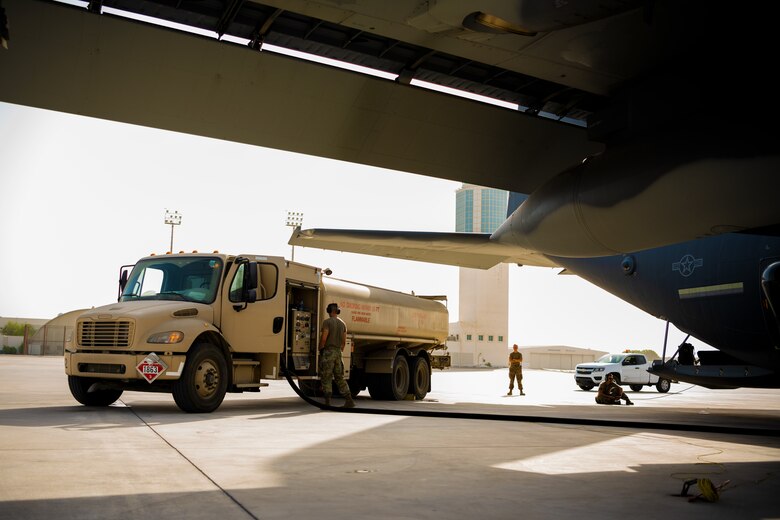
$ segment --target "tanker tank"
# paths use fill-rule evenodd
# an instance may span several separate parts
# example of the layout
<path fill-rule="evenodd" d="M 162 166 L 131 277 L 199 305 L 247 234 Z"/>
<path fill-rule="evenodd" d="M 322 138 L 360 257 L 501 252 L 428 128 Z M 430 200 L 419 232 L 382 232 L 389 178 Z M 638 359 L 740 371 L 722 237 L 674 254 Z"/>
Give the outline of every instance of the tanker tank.
<path fill-rule="evenodd" d="M 350 334 L 362 335 L 417 338 L 429 340 L 439 344 L 444 344 L 448 335 L 449 319 L 447 308 L 440 302 L 399 292 L 333 278 L 324 278 L 323 282 L 322 303 L 323 308 L 330 303 L 336 302 L 342 311 L 340 316 L 346 324 Z"/>

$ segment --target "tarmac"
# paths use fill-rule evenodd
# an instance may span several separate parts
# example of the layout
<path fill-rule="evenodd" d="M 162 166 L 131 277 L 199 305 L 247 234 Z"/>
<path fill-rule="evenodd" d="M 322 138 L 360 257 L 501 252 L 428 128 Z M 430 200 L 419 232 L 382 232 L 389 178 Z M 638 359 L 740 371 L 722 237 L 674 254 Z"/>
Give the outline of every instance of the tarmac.
<path fill-rule="evenodd" d="M 634 407 L 595 405 L 595 391 L 584 392 L 575 385 L 572 372 L 524 370 L 525 396 L 507 396 L 507 368 L 435 371 L 431 391 L 424 401 L 380 402 L 361 392 L 354 411 L 320 410 L 297 397 L 286 381 L 274 381 L 260 393 L 229 394 L 220 408 L 212 414 L 181 413 L 169 394 L 126 392 L 116 404 L 106 408 L 83 407 L 70 396 L 61 357 L 0 355 L 0 519 L 124 519 L 128 518 L 249 519 L 454 519 L 619 518 L 757 519 L 780 518 L 780 389 L 710 390 L 682 383 L 673 384 L 669 393 L 661 394 L 651 387 L 630 394 Z M 723 487 L 716 503 L 679 496 L 686 480 L 706 478 Z M 688 494 L 699 495 L 699 487 L 693 483 Z"/>

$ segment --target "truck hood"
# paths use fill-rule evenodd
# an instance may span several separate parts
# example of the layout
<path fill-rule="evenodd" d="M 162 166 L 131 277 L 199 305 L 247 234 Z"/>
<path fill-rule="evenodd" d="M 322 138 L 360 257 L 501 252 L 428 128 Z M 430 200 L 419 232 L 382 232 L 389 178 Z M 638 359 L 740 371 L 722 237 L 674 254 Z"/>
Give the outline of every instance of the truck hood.
<path fill-rule="evenodd" d="M 615 363 L 598 363 L 594 362 L 592 363 L 587 363 L 579 364 L 575 366 L 575 369 L 580 368 L 594 368 L 611 366 L 618 365 Z"/>
<path fill-rule="evenodd" d="M 139 319 L 146 316 L 167 313 L 173 318 L 176 311 L 189 311 L 180 314 L 180 316 L 192 317 L 196 316 L 200 319 L 211 322 L 213 321 L 213 310 L 211 306 L 199 303 L 180 301 L 154 300 L 141 300 L 143 301 L 119 302 L 91 309 L 80 315 L 78 319 L 107 320 L 113 320 L 123 317 Z"/>

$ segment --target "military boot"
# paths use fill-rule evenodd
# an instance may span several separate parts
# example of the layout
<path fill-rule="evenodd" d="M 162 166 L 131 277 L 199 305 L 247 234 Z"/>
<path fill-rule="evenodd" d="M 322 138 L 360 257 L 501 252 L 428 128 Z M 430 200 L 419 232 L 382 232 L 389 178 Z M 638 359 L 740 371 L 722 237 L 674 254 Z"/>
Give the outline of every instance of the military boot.
<path fill-rule="evenodd" d="M 343 408 L 353 408 L 356 406 L 354 401 L 351 396 L 352 395 L 347 395 L 346 398 Z"/>
<path fill-rule="evenodd" d="M 331 396 L 327 395 L 325 396 L 324 397 L 324 405 L 327 406 L 331 406 L 330 397 Z"/>

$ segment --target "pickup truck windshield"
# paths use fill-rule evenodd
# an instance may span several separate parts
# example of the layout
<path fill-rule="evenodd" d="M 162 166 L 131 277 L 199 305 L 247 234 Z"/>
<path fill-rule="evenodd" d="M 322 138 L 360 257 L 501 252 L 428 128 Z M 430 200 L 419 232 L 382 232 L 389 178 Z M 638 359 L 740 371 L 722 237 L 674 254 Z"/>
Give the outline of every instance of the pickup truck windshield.
<path fill-rule="evenodd" d="M 621 363 L 626 356 L 625 354 L 608 354 L 603 356 L 596 361 L 599 363 Z"/>
<path fill-rule="evenodd" d="M 151 300 L 176 300 L 203 303 L 211 303 L 215 299 L 221 275 L 223 264 L 221 258 L 205 257 L 162 257 L 143 260 L 136 264 L 129 276 L 128 281 L 119 301 Z"/>

